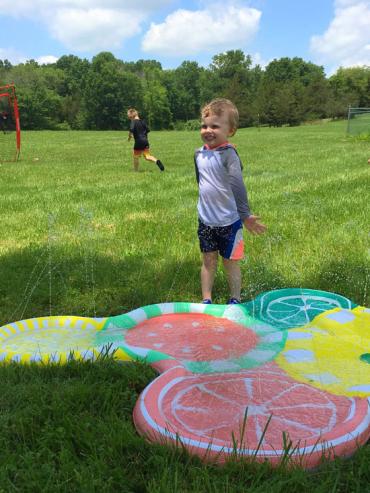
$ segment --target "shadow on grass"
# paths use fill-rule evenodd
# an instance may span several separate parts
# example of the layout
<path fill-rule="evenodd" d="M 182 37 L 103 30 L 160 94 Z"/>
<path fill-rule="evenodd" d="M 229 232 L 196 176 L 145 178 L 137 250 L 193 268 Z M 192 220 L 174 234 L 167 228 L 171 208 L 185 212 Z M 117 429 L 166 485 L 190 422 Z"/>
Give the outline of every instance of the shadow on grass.
<path fill-rule="evenodd" d="M 357 304 L 370 307 L 370 263 L 364 259 L 364 262 L 355 261 L 350 256 L 342 260 L 334 260 L 324 266 L 320 272 L 310 278 L 307 282 L 316 287 L 314 288 L 338 293 L 350 299 Z"/>
<path fill-rule="evenodd" d="M 247 271 L 245 278 L 242 294 L 243 299 L 248 301 L 265 291 L 284 288 L 302 288 L 326 291 L 339 294 L 360 305 L 370 307 L 370 264 L 364 258 L 363 262 L 354 260 L 350 256 L 339 260 L 333 260 L 329 263 L 324 264 L 318 272 L 301 277 L 299 285 L 297 285 L 295 274 L 291 279 L 272 267 L 271 269 L 267 268 L 265 264 L 253 264 Z"/>
<path fill-rule="evenodd" d="M 148 304 L 170 301 L 199 301 L 199 260 L 177 262 L 174 258 L 165 258 L 157 259 L 153 256 L 136 254 L 125 256 L 122 260 L 116 261 L 112 260 L 109 255 L 101 255 L 87 256 L 82 253 L 55 247 L 51 255 L 46 249 L 30 247 L 2 257 L 0 261 L 0 323 L 5 323 L 38 316 L 61 315 L 100 316 L 117 315 Z"/>
<path fill-rule="evenodd" d="M 0 265 L 0 324 L 38 316 L 61 315 L 98 316 L 111 316 L 121 314 L 144 305 L 174 301 L 186 301 L 199 302 L 201 296 L 199 276 L 201 262 L 199 257 L 179 261 L 175 257 L 148 255 L 138 253 L 127 255 L 117 262 L 108 255 L 87 254 L 83 252 L 75 252 L 70 248 L 54 247 L 52 253 L 46 248 L 31 247 L 1 257 Z M 298 287 L 321 290 L 338 293 L 361 305 L 369 306 L 369 285 L 370 270 L 365 261 L 361 263 L 348 257 L 322 266 L 322 269 L 313 275 L 301 279 L 300 285 L 285 276 L 275 267 L 256 262 L 250 265 L 242 265 L 243 277 L 242 299 L 248 301 L 265 291 L 290 287 Z M 220 265 L 214 287 L 214 303 L 224 303 L 228 296 L 228 288 L 226 278 Z"/>

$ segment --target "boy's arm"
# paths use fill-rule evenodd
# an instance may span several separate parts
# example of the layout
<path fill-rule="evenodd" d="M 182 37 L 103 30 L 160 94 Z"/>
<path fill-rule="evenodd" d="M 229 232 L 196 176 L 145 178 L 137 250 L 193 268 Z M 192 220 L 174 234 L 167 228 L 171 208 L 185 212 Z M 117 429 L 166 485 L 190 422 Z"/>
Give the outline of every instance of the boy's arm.
<path fill-rule="evenodd" d="M 131 121 L 129 130 L 128 135 L 128 141 L 130 141 L 134 136 L 133 132 L 135 127 L 135 125 L 134 121 Z"/>
<path fill-rule="evenodd" d="M 227 170 L 229 177 L 229 181 L 236 204 L 239 215 L 243 223 L 251 214 L 247 192 L 243 179 L 242 172 L 242 167 L 240 159 L 235 149 L 229 148 L 223 152 L 222 159 L 223 163 Z"/>
<path fill-rule="evenodd" d="M 194 161 L 195 169 L 196 179 L 199 186 L 199 171 L 197 163 L 197 159 L 198 151 L 195 151 L 194 157 Z"/>
<path fill-rule="evenodd" d="M 242 167 L 240 159 L 235 149 L 228 149 L 226 157 L 226 165 L 229 175 L 230 184 L 234 197 L 239 215 L 244 225 L 249 232 L 253 234 L 261 234 L 266 230 L 266 226 L 258 221 L 260 220 L 259 216 L 253 215 L 250 210 L 247 192 L 243 179 L 242 172 Z"/>

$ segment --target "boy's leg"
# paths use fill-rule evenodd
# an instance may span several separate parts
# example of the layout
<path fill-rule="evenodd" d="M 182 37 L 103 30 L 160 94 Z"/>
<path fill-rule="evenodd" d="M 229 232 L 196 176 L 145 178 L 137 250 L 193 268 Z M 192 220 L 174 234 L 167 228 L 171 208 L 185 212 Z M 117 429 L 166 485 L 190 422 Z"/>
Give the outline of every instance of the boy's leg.
<path fill-rule="evenodd" d="M 156 158 L 149 153 L 145 153 L 144 151 L 144 156 L 145 160 L 153 162 L 156 162 L 157 160 Z"/>
<path fill-rule="evenodd" d="M 244 255 L 244 248 L 242 224 L 240 220 L 239 220 L 229 226 L 221 229 L 220 234 L 220 253 L 223 258 L 223 263 L 226 273 L 230 291 L 230 299 L 237 299 L 240 303 L 241 289 L 241 274 L 240 261 Z"/>
<path fill-rule="evenodd" d="M 133 165 L 134 171 L 138 171 L 139 167 L 139 157 L 135 156 L 133 158 Z"/>
<path fill-rule="evenodd" d="M 230 292 L 230 298 L 234 298 L 240 301 L 241 297 L 241 277 L 240 260 L 234 260 L 223 258 L 223 263 L 227 276 Z"/>
<path fill-rule="evenodd" d="M 158 159 L 152 155 L 151 155 L 149 150 L 145 151 L 143 153 L 145 160 L 153 162 L 158 166 L 161 171 L 164 171 L 164 167 L 162 162 Z"/>
<path fill-rule="evenodd" d="M 203 263 L 201 269 L 201 281 L 202 295 L 203 299 L 212 299 L 212 290 L 217 267 L 218 258 L 218 254 L 217 250 L 212 252 L 203 252 Z"/>

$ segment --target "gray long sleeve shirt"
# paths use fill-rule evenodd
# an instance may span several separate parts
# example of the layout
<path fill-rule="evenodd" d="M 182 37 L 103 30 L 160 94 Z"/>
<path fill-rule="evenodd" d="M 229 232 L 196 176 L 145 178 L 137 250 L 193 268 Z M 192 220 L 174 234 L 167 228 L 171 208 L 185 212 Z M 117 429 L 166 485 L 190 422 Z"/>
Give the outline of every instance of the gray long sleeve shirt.
<path fill-rule="evenodd" d="M 216 227 L 223 226 L 227 226 L 234 223 L 240 218 L 242 221 L 251 215 L 248 200 L 246 188 L 243 181 L 242 172 L 242 165 L 239 157 L 234 147 L 230 144 L 225 145 L 214 149 L 209 149 L 204 146 L 196 151 L 194 156 L 197 181 L 199 186 L 198 214 L 201 221 L 206 225 Z"/>

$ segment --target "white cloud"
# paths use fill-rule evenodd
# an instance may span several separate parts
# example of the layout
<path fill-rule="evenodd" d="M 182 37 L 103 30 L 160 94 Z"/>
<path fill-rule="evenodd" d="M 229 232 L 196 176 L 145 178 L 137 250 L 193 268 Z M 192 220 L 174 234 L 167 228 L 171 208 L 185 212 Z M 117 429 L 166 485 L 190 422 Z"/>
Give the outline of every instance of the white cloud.
<path fill-rule="evenodd" d="M 26 63 L 28 59 L 21 53 L 16 50 L 9 48 L 3 49 L 5 48 L 0 48 L 0 60 L 7 60 L 13 65 L 17 65 L 21 63 Z M 41 65 L 46 64 L 55 63 L 59 58 L 52 55 L 45 55 L 39 57 L 34 60 Z"/>
<path fill-rule="evenodd" d="M 239 7 L 231 4 L 222 6 L 215 3 L 206 9 L 195 11 L 180 9 L 168 15 L 163 23 L 159 24 L 152 23 L 142 42 L 142 49 L 147 52 L 151 52 L 157 54 L 179 56 L 193 55 L 200 52 L 208 52 L 223 51 L 229 49 L 242 48 L 251 40 L 258 30 L 261 13 L 257 8 Z"/>
<path fill-rule="evenodd" d="M 335 2 L 334 3 L 336 8 L 344 8 L 355 5 L 359 3 L 359 0 L 335 0 Z"/>
<path fill-rule="evenodd" d="M 310 44 L 311 50 L 317 62 L 325 64 L 335 69 L 341 66 L 346 67 L 360 65 L 370 65 L 370 0 L 336 0 L 334 17 L 324 34 L 313 36 Z"/>
<path fill-rule="evenodd" d="M 49 20 L 49 28 L 53 37 L 69 48 L 81 51 L 108 50 L 118 48 L 124 39 L 132 36 L 136 34 L 140 31 L 140 23 L 144 18 L 137 13 L 134 15 L 128 12 L 105 9 L 91 9 L 87 10 L 79 9 L 60 9 Z"/>
<path fill-rule="evenodd" d="M 57 62 L 58 59 L 59 58 L 52 55 L 43 55 L 45 56 L 41 56 L 36 59 L 36 62 L 41 65 L 48 64 L 52 64 Z"/>
<path fill-rule="evenodd" d="M 141 0 L 138 6 L 131 0 L 14 0 L 0 0 L 0 15 L 7 16 L 30 18 L 43 24 L 53 37 L 67 47 L 77 51 L 94 51 L 115 49 L 119 47 L 124 39 L 131 37 L 140 32 L 140 25 L 153 11 L 173 2 L 173 0 Z"/>
<path fill-rule="evenodd" d="M 32 2 L 29 0 L 0 0 L 0 13 L 3 14 L 18 16 L 32 16 L 36 17 L 46 11 L 55 12 L 61 9 L 81 9 L 86 10 L 99 8 L 103 8 L 117 10 L 140 10 L 134 4 L 133 0 L 33 0 Z M 143 11 L 149 9 L 154 10 L 162 6 L 172 3 L 172 0 L 140 0 L 140 7 Z"/>
<path fill-rule="evenodd" d="M 257 52 L 251 55 L 252 59 L 252 65 L 253 67 L 259 65 L 263 70 L 271 61 L 272 60 L 267 60 L 263 58 L 259 52 Z"/>
<path fill-rule="evenodd" d="M 8 60 L 11 64 L 16 65 L 20 63 L 25 63 L 26 59 L 21 53 L 14 49 L 10 48 L 1 48 L 0 46 L 0 59 L 3 60 Z"/>

